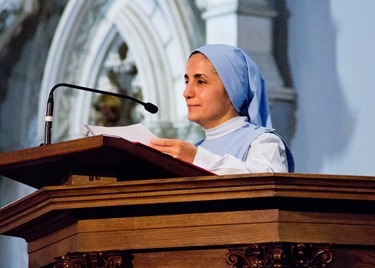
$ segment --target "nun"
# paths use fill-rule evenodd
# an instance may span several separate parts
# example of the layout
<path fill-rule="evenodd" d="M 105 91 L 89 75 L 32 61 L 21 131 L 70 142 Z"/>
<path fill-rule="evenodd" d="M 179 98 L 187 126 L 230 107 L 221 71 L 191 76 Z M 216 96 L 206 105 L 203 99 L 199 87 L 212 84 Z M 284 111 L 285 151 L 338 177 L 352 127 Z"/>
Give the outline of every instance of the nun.
<path fill-rule="evenodd" d="M 216 44 L 211 44 L 200 47 L 192 52 L 186 64 L 184 96 L 188 111 L 188 120 L 197 123 L 204 129 L 205 135 L 204 139 L 194 144 L 178 139 L 151 139 L 149 146 L 171 156 L 198 166 L 219 175 L 273 172 L 294 172 L 294 162 L 292 154 L 287 145 L 272 127 L 265 82 L 256 64 L 242 49 L 228 45 Z"/>

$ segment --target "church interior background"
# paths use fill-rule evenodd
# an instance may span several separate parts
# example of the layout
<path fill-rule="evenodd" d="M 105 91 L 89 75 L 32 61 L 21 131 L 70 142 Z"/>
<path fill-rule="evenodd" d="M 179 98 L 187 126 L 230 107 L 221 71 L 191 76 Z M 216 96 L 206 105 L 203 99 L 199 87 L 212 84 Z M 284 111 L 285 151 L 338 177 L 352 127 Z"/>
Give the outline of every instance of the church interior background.
<path fill-rule="evenodd" d="M 348 108 L 336 105 L 345 104 L 345 100 L 337 99 L 330 104 L 322 102 L 329 107 L 319 111 L 319 104 L 306 99 L 312 94 L 304 90 L 310 69 L 307 60 L 316 57 L 312 55 L 303 58 L 303 48 L 315 45 L 324 46 L 331 52 L 337 49 L 328 45 L 338 41 L 329 39 L 325 45 L 323 40 L 314 40 L 310 46 L 299 31 L 302 26 L 309 27 L 322 11 L 329 18 L 330 9 L 336 12 L 336 22 L 350 11 L 337 8 L 337 1 L 235 0 L 87 0 L 0 0 L 0 152 L 36 146 L 43 142 L 46 105 L 49 91 L 57 83 L 69 83 L 128 95 L 158 105 L 159 111 L 156 115 L 145 112 L 142 107 L 129 101 L 62 87 L 55 91 L 54 123 L 52 142 L 68 140 L 83 137 L 82 124 L 120 126 L 141 122 L 159 137 L 173 137 L 197 142 L 202 134 L 197 126 L 186 120 L 186 111 L 183 98 L 185 62 L 190 52 L 195 48 L 207 43 L 223 43 L 238 46 L 245 50 L 259 66 L 265 78 L 271 107 L 273 126 L 286 140 L 295 152 L 297 172 L 337 172 L 341 167 L 333 162 L 331 171 L 315 147 L 325 150 L 314 143 L 314 133 L 307 141 L 303 129 L 310 124 L 303 115 L 317 113 L 309 119 L 319 121 L 329 109 L 335 117 L 339 114 L 349 120 L 348 128 L 353 120 Z M 23 267 L 27 261 L 26 246 L 23 240 L 2 236 L 0 240 L 0 267 L 12 261 L 11 267 Z M 327 128 L 326 135 L 333 135 L 328 141 L 322 137 L 322 143 L 327 142 L 327 162 L 333 154 L 339 162 L 345 155 L 343 141 L 348 142 L 354 135 L 341 123 L 335 133 Z M 0 207 L 35 190 L 4 178 L 0 178 Z M 357 175 L 359 166 L 342 170 Z M 357 3 L 366 2 L 368 7 L 374 8 L 374 4 L 364 0 Z M 361 172 L 372 174 L 373 166 Z M 341 138 L 335 140 L 334 135 L 341 131 Z M 16 252 L 24 258 L 12 258 Z M 301 139 L 305 139 L 304 146 L 300 146 Z M 325 98 L 321 92 L 314 95 Z M 337 86 L 337 81 L 328 82 Z M 321 127 L 328 127 L 330 121 Z M 315 153 L 305 153 L 310 150 Z"/>

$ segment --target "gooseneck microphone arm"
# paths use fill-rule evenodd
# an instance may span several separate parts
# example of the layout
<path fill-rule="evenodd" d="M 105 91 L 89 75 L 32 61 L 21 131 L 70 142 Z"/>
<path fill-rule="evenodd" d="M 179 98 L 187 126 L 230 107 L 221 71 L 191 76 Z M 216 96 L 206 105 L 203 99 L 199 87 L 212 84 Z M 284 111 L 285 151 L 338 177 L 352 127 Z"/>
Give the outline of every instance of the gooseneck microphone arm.
<path fill-rule="evenodd" d="M 108 95 L 130 100 L 138 103 L 144 106 L 145 110 L 151 113 L 155 114 L 158 110 L 157 106 L 149 102 L 146 103 L 142 101 L 132 97 L 126 95 L 105 91 L 100 90 L 66 83 L 58 83 L 52 88 L 49 94 L 47 105 L 45 121 L 45 135 L 44 144 L 51 144 L 53 113 L 53 109 L 54 105 L 53 94 L 56 89 L 60 87 L 74 88 L 75 89 L 101 94 Z"/>

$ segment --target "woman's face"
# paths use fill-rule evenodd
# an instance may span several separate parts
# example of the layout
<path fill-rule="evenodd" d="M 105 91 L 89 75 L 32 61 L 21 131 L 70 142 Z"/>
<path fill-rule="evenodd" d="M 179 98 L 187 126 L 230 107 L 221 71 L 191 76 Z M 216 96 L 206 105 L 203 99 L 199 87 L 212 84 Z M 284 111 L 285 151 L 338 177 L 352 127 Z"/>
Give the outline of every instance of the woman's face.
<path fill-rule="evenodd" d="M 194 53 L 189 59 L 187 63 L 185 77 L 186 86 L 183 95 L 186 101 L 188 109 L 188 119 L 200 125 L 205 129 L 213 128 L 238 115 L 230 100 L 219 76 L 210 61 L 201 53 Z"/>

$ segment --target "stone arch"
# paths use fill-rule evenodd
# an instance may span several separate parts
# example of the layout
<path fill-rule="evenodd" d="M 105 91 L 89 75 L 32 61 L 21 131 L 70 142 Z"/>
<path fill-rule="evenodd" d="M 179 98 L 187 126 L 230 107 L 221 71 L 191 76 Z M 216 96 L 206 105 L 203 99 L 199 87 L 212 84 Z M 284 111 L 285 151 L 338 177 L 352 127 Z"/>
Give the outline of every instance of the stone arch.
<path fill-rule="evenodd" d="M 192 49 L 202 43 L 203 33 L 195 31 L 200 29 L 198 18 L 192 19 L 193 13 L 190 4 L 185 1 L 165 1 L 161 0 L 145 1 L 131 1 L 117 0 L 107 1 L 100 0 L 96 1 L 69 1 L 60 22 L 52 43 L 42 81 L 38 120 L 41 130 L 44 123 L 45 107 L 49 91 L 55 83 L 66 82 L 91 87 L 98 87 L 98 75 L 111 42 L 118 37 L 126 40 L 134 55 L 134 59 L 141 75 L 142 92 L 145 101 L 153 102 L 161 108 L 157 115 L 144 114 L 144 123 L 159 132 L 176 122 L 185 117 L 184 105 L 181 96 L 183 88 L 183 76 L 186 59 Z M 80 129 L 83 123 L 87 123 L 92 97 L 92 93 L 60 89 L 55 94 L 55 105 L 53 135 L 53 139 L 58 140 L 72 139 L 81 135 Z M 44 135 L 40 132 L 38 136 Z M 177 133 L 170 133 L 172 136 Z"/>

